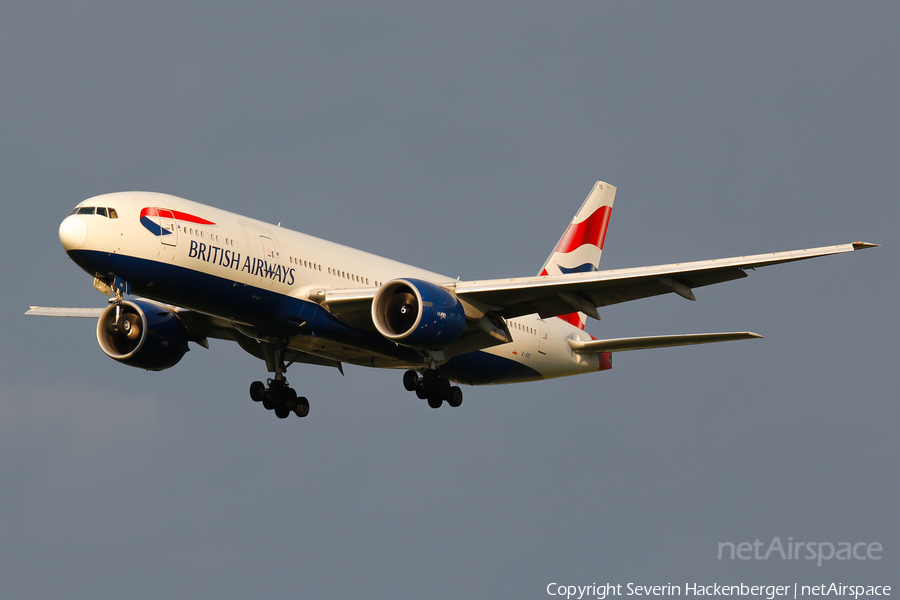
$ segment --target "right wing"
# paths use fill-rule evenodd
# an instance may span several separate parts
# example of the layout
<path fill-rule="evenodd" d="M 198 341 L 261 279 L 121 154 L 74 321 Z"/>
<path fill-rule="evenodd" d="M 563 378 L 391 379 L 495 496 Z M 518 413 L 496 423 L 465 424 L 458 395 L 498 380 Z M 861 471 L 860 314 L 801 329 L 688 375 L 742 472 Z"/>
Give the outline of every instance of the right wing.
<path fill-rule="evenodd" d="M 208 349 L 209 345 L 207 338 L 212 338 L 235 342 L 245 351 L 262 360 L 267 360 L 262 344 L 256 339 L 242 330 L 238 323 L 230 320 L 150 300 L 142 299 L 163 309 L 173 311 L 185 327 L 192 341 Z M 98 319 L 107 308 L 82 308 L 30 306 L 25 315 L 40 316 L 91 318 Z M 288 361 L 335 367 L 343 372 L 340 362 L 312 354 L 289 348 L 285 357 Z"/>
<path fill-rule="evenodd" d="M 28 311 L 26 311 L 25 315 L 40 316 L 72 317 L 89 318 L 99 318 L 106 308 L 74 308 L 50 307 L 30 306 Z"/>

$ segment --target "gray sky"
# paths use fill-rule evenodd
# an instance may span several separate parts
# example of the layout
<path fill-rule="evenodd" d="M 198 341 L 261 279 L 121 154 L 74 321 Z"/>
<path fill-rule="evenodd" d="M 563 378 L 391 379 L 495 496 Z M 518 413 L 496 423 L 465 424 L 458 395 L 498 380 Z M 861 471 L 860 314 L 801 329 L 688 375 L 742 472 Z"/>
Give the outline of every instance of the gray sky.
<path fill-rule="evenodd" d="M 115 2 L 44 3 L 12 1 L 0 11 L 0 154 L 4 213 L 0 430 L 0 591 L 8 598 L 315 597 L 545 597 L 547 583 L 899 583 L 897 273 L 898 62 L 900 11 L 896 3 L 686 4 L 552 3 L 358 4 Z M 131 189 L 162 191 L 215 205 L 465 279 L 535 274 L 596 179 L 619 186 L 601 267 L 614 268 L 766 252 L 863 240 L 885 244 L 880 249 L 760 270 L 744 280 L 698 290 L 695 304 L 673 295 L 607 308 L 588 330 L 598 337 L 752 329 L 765 340 L 620 354 L 610 372 L 531 384 L 466 389 L 463 408 L 432 410 L 402 389 L 399 372 L 293 366 L 288 378 L 312 403 L 309 419 L 281 421 L 249 400 L 247 387 L 266 375 L 263 363 L 222 341 L 194 351 L 169 372 L 147 373 L 120 365 L 101 354 L 91 321 L 25 318 L 28 304 L 102 306 L 104 300 L 58 245 L 57 225 L 74 204 L 94 194 Z M 881 561 L 718 561 L 717 543 L 773 539 L 884 544 Z"/>

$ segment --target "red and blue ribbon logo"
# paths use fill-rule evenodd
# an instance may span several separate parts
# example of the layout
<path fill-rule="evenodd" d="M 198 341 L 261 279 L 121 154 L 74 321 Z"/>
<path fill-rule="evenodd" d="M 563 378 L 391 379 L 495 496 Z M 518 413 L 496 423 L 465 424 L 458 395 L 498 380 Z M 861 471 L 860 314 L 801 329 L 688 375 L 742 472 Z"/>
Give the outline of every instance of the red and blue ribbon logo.
<path fill-rule="evenodd" d="M 179 221 L 201 225 L 217 225 L 213 222 L 184 212 L 161 208 L 153 207 L 144 207 L 140 213 L 140 221 L 143 226 L 154 235 L 158 237 L 169 235 L 173 233 L 162 225 L 162 220 Z"/>

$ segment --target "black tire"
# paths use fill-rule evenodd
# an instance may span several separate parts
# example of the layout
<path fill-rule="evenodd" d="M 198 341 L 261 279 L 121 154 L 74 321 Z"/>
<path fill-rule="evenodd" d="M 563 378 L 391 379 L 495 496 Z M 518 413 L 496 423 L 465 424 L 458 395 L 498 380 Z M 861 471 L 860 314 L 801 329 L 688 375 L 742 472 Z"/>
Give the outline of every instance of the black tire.
<path fill-rule="evenodd" d="M 429 396 L 427 400 L 429 406 L 434 409 L 440 408 L 443 402 L 442 398 L 438 396 Z"/>
<path fill-rule="evenodd" d="M 279 393 L 277 397 L 281 404 L 286 407 L 288 411 L 293 410 L 299 400 L 296 391 L 292 388 L 288 387 L 284 387 Z"/>
<path fill-rule="evenodd" d="M 309 405 L 308 400 L 304 397 L 299 397 L 294 412 L 296 416 L 301 418 L 306 417 L 309 413 Z"/>
<path fill-rule="evenodd" d="M 262 402 L 263 405 L 266 410 L 272 410 L 278 405 L 273 397 L 272 399 L 271 393 L 267 392 L 263 397 Z"/>
<path fill-rule="evenodd" d="M 429 394 L 428 390 L 422 385 L 418 385 L 415 390 L 416 395 L 418 398 L 423 400 L 428 398 Z"/>
<path fill-rule="evenodd" d="M 413 370 L 409 370 L 404 373 L 403 378 L 403 384 L 404 388 L 408 391 L 416 391 L 417 385 L 419 378 L 417 373 Z"/>
<path fill-rule="evenodd" d="M 442 399 L 446 400 L 450 400 L 452 392 L 452 387 L 450 381 L 444 377 L 441 377 L 438 382 L 438 393 Z"/>
<path fill-rule="evenodd" d="M 463 394 L 461 389 L 457 386 L 452 386 L 450 396 L 447 400 L 448 404 L 452 407 L 456 408 L 460 406 L 462 402 L 463 398 Z"/>
<path fill-rule="evenodd" d="M 274 409 L 276 416 L 280 419 L 286 419 L 290 415 L 291 411 L 288 407 L 281 406 Z"/>
<path fill-rule="evenodd" d="M 427 369 L 423 374 L 422 381 L 422 385 L 428 392 L 436 392 L 440 390 L 440 382 L 441 378 L 438 372 L 433 369 Z"/>
<path fill-rule="evenodd" d="M 254 381 L 250 387 L 250 395 L 251 399 L 255 402 L 259 402 L 263 401 L 265 394 L 265 385 L 260 381 Z"/>

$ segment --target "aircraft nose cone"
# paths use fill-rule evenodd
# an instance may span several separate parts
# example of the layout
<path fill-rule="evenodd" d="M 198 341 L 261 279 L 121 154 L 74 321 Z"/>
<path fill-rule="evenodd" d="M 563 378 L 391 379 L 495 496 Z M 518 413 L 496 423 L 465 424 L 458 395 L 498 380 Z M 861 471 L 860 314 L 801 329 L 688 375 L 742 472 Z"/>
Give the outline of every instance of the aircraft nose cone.
<path fill-rule="evenodd" d="M 73 215 L 67 217 L 61 224 L 59 228 L 59 237 L 65 251 L 75 250 L 79 248 L 84 244 L 87 234 L 87 224 L 83 218 Z"/>

